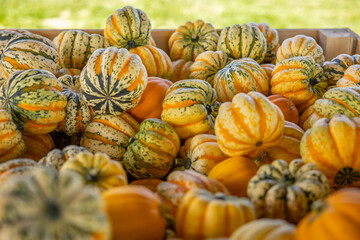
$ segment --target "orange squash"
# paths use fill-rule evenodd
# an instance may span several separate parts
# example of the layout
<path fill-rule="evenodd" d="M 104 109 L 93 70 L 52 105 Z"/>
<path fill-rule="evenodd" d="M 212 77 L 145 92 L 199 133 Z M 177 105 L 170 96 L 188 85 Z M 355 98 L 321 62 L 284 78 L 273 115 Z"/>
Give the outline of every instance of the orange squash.
<path fill-rule="evenodd" d="M 48 154 L 51 150 L 55 148 L 55 146 L 52 137 L 48 134 L 34 134 L 26 133 L 24 130 L 22 133 L 25 143 L 27 150 L 21 157 L 24 158 L 28 158 L 37 161 Z"/>
<path fill-rule="evenodd" d="M 360 82 L 360 65 L 358 64 L 356 64 L 351 66 L 344 72 L 344 76 L 336 82 L 336 87 L 358 87 Z"/>
<path fill-rule="evenodd" d="M 193 63 L 193 61 L 187 61 L 183 59 L 179 59 L 179 60 L 173 62 L 173 73 L 171 81 L 174 83 L 181 80 L 186 79 L 188 79 L 190 75 L 190 70 Z"/>
<path fill-rule="evenodd" d="M 275 67 L 275 65 L 273 64 L 267 63 L 269 64 L 262 64 L 260 65 L 265 71 L 269 79 L 271 79 L 272 75 L 272 72 Z"/>
<path fill-rule="evenodd" d="M 299 113 L 295 105 L 291 100 L 280 95 L 272 95 L 267 98 L 273 103 L 279 107 L 283 114 L 286 121 L 289 121 L 294 123 L 297 124 L 299 123 Z"/>
<path fill-rule="evenodd" d="M 144 120 L 150 118 L 155 118 L 160 119 L 162 110 L 162 103 L 165 97 L 167 91 L 172 84 L 169 80 L 156 77 L 149 77 L 147 86 L 144 92 L 138 105 L 134 108 L 127 112 L 136 119 L 140 124 Z"/>
<path fill-rule="evenodd" d="M 156 192 L 157 190 L 157 186 L 164 181 L 160 180 L 161 179 L 138 179 L 140 180 L 136 180 L 130 183 L 130 185 L 134 185 L 146 187 L 147 188 L 153 192 Z"/>
<path fill-rule="evenodd" d="M 322 116 L 315 111 L 314 105 L 312 105 L 306 109 L 300 116 L 299 121 L 299 125 L 302 129 L 306 130 L 312 127 L 312 126 L 315 122 L 321 118 L 323 118 L 323 116 Z"/>

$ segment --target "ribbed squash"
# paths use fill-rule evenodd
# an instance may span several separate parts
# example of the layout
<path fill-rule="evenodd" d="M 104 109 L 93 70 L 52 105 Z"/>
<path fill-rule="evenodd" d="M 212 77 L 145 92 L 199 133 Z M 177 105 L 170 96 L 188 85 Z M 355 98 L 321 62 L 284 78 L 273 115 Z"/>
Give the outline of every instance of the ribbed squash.
<path fill-rule="evenodd" d="M 79 30 L 68 30 L 61 32 L 55 37 L 53 41 L 56 45 L 58 50 L 59 59 L 59 63 L 61 68 L 66 68 L 83 69 L 91 55 L 94 51 L 100 48 L 105 48 L 109 47 L 108 41 L 102 36 L 98 34 L 89 34 L 83 31 Z"/>
<path fill-rule="evenodd" d="M 360 86 L 359 81 L 360 83 L 360 65 L 358 64 L 350 66 L 344 73 L 344 76 L 336 82 L 336 87 L 356 87 Z"/>
<path fill-rule="evenodd" d="M 141 99 L 138 105 L 127 112 L 136 119 L 140 123 L 146 119 L 151 118 L 156 118 L 160 119 L 162 110 L 162 103 L 165 97 L 167 91 L 173 83 L 168 80 L 155 77 L 149 77 L 147 86 L 145 90 L 142 95 Z"/>
<path fill-rule="evenodd" d="M 130 138 L 134 137 L 135 133 L 139 130 L 139 125 L 136 120 L 132 118 L 128 113 L 124 113 L 118 116 L 112 115 L 97 115 L 92 121 L 86 128 L 83 135 L 82 134 L 80 145 L 85 148 L 94 153 L 99 152 L 105 153 L 115 160 L 121 160 L 126 151 L 126 147 L 129 145 Z"/>
<path fill-rule="evenodd" d="M 58 80 L 62 83 L 63 89 L 63 94 L 67 99 L 66 114 L 64 120 L 59 124 L 58 129 L 63 132 L 70 136 L 81 135 L 84 131 L 87 125 L 92 121 L 93 115 L 91 110 L 86 103 L 82 98 L 80 91 L 80 77 L 78 76 L 71 77 L 70 75 L 65 75 L 58 78 Z"/>
<path fill-rule="evenodd" d="M 73 77 L 76 76 L 80 76 L 81 72 L 81 70 L 72 68 L 63 68 L 57 71 L 55 76 L 58 78 L 67 74 Z"/>
<path fill-rule="evenodd" d="M 275 65 L 273 64 L 261 64 L 260 66 L 264 69 L 269 79 L 271 79 L 272 76 L 272 72 L 275 67 Z"/>
<path fill-rule="evenodd" d="M 20 157 L 25 158 L 26 158 L 38 161 L 43 157 L 47 155 L 50 151 L 54 149 L 55 147 L 52 137 L 48 134 L 31 134 L 24 132 L 22 132 L 23 139 L 25 143 L 27 151 Z"/>
<path fill-rule="evenodd" d="M 229 57 L 236 59 L 245 58 L 249 58 L 253 59 L 260 64 L 264 60 L 267 50 L 267 43 L 265 38 L 262 32 L 256 26 L 248 24 L 235 24 L 231 26 L 224 28 L 221 32 L 217 47 L 217 50 L 221 50 L 225 52 Z"/>
<path fill-rule="evenodd" d="M 130 54 L 128 50 L 124 49 L 120 49 L 113 47 L 105 49 L 98 49 L 92 54 L 87 64 L 83 70 L 80 77 L 81 92 L 84 100 L 94 111 L 94 114 L 112 114 L 117 115 L 136 106 L 139 102 L 142 94 L 146 87 L 147 81 L 147 73 L 145 68 L 141 61 L 140 57 L 135 54 Z"/>
<path fill-rule="evenodd" d="M 65 108 L 67 104 L 66 97 L 61 93 L 62 89 L 61 83 L 57 80 L 53 74 L 46 70 L 34 69 L 15 72 L 9 77 L 5 84 L 1 86 L 0 95 L 0 104 L 10 111 L 16 124 L 20 126 L 26 132 L 34 134 L 45 134 L 54 130 L 57 126 L 65 117 Z"/>
<path fill-rule="evenodd" d="M 162 178 L 169 172 L 179 151 L 180 145 L 180 141 L 179 137 L 172 126 L 158 119 L 145 119 L 140 125 L 140 129 L 130 141 L 123 159 L 124 166 L 128 173 L 137 178 Z"/>
<path fill-rule="evenodd" d="M 191 72 L 189 78 L 192 79 L 197 79 L 204 80 L 213 85 L 214 78 L 217 72 L 225 67 L 229 62 L 229 60 L 225 52 L 221 51 L 207 51 L 205 52 L 200 54 L 195 60 L 190 69 Z"/>
<path fill-rule="evenodd" d="M 272 28 L 266 23 L 261 23 L 259 24 L 251 22 L 248 24 L 258 27 L 259 29 L 263 34 L 266 40 L 267 48 L 266 54 L 264 59 L 263 62 L 266 63 L 275 63 L 276 58 L 276 54 L 280 44 L 279 43 L 279 35 L 276 29 Z"/>
<path fill-rule="evenodd" d="M 220 149 L 218 145 L 216 136 L 208 134 L 199 134 L 195 136 L 186 140 L 185 144 L 181 147 L 180 155 L 183 159 L 184 163 L 186 169 L 190 169 L 205 175 L 208 175 L 212 168 L 225 159 L 228 158 Z"/>
<path fill-rule="evenodd" d="M 166 226 L 166 222 L 161 213 L 161 202 L 158 196 L 145 187 L 139 186 L 123 186 L 110 189 L 104 192 L 102 196 L 106 204 L 106 209 L 112 229 L 112 239 L 149 239 L 160 240 L 164 239 Z"/>
<path fill-rule="evenodd" d="M 295 57 L 302 56 L 308 56 L 314 59 L 316 63 L 321 65 L 325 62 L 325 58 L 322 47 L 317 44 L 316 40 L 311 37 L 303 35 L 296 35 L 296 36 L 284 40 L 279 48 L 278 48 L 276 56 L 276 64 L 283 60 Z"/>
<path fill-rule="evenodd" d="M 323 75 L 323 71 L 320 65 L 316 64 L 312 58 L 308 57 L 296 57 L 287 59 L 277 63 L 273 71 L 271 81 L 271 90 L 272 94 L 281 95 L 293 101 L 300 113 L 301 113 L 323 95 L 326 90 L 327 84 L 327 79 Z"/>
<path fill-rule="evenodd" d="M 90 153 L 89 151 L 82 147 L 74 145 L 69 145 L 64 148 L 65 149 L 59 150 L 61 149 L 55 149 L 47 153 L 47 155 L 41 159 L 40 158 L 39 164 L 59 170 L 62 166 L 68 159 L 73 158 L 79 153 Z"/>
<path fill-rule="evenodd" d="M 191 66 L 195 62 L 191 61 L 186 61 L 183 59 L 179 59 L 179 60 L 172 62 L 173 66 L 173 73 L 171 81 L 174 83 L 181 80 L 185 79 L 189 79 Z"/>
<path fill-rule="evenodd" d="M 214 83 L 213 85 L 218 97 L 219 102 L 224 102 L 231 101 L 236 94 L 241 92 L 246 93 L 253 91 L 259 92 L 267 96 L 270 92 L 270 88 L 269 79 L 265 71 L 258 63 L 253 60 L 248 58 L 233 61 L 225 67 L 217 72 L 214 78 Z"/>
<path fill-rule="evenodd" d="M 282 112 L 286 121 L 289 121 L 294 123 L 297 124 L 299 123 L 299 113 L 295 105 L 291 100 L 284 97 L 280 95 L 272 95 L 268 96 L 268 98 L 271 102 L 278 106 Z"/>
<path fill-rule="evenodd" d="M 276 218 L 285 219 L 292 223 L 296 223 L 302 219 L 310 209 L 311 204 L 315 201 L 326 197 L 329 192 L 329 184 L 325 175 L 319 171 L 315 164 L 306 164 L 300 159 L 294 159 L 289 165 L 283 160 L 276 160 L 259 168 L 258 173 L 249 181 L 247 193 L 256 210 L 258 217 L 264 218 Z"/>
<path fill-rule="evenodd" d="M 54 74 L 55 74 L 59 66 L 58 67 L 59 58 L 56 45 L 50 40 L 42 36 L 36 34 L 32 34 L 21 34 L 16 37 L 11 39 L 6 46 L 1 56 L 1 61 L 0 63 L 4 76 L 7 77 L 12 73 L 19 71 L 31 69 L 40 69 L 47 70 Z"/>
<path fill-rule="evenodd" d="M 93 155 L 92 153 L 86 152 L 81 152 L 72 157 L 65 162 L 61 168 L 61 172 L 66 171 L 73 171 L 80 174 L 86 183 L 87 184 L 92 185 L 98 188 L 102 192 L 108 189 L 120 186 L 123 186 L 128 184 L 126 173 L 123 167 L 120 162 L 111 159 L 105 154 L 99 152 Z"/>
<path fill-rule="evenodd" d="M 302 159 L 306 162 L 316 164 L 320 171 L 322 171 L 328 178 L 331 185 L 341 187 L 356 186 L 360 186 L 360 149 L 358 146 L 358 140 L 360 137 L 360 118 L 356 118 L 350 119 L 344 115 L 337 115 L 330 120 L 325 118 L 319 120 L 311 127 L 313 128 L 307 130 L 301 141 L 300 150 Z"/>
<path fill-rule="evenodd" d="M 303 218 L 303 219 L 298 226 L 295 235 L 295 240 L 307 240 L 330 239 L 338 239 L 355 240 L 359 238 L 360 234 L 360 227 L 359 229 L 360 221 L 359 213 L 360 203 L 360 190 L 357 188 L 344 188 L 333 193 L 324 200 L 316 203 L 313 207 L 313 211 Z"/>
<path fill-rule="evenodd" d="M 131 185 L 142 186 L 147 188 L 153 192 L 156 192 L 157 190 L 157 186 L 164 181 L 160 180 L 161 179 L 154 179 L 148 178 L 150 179 L 141 179 L 133 181 L 128 185 Z"/>
<path fill-rule="evenodd" d="M 22 158 L 18 158 L 16 159 L 12 159 L 8 161 L 1 163 L 0 164 L 0 185 L 2 185 L 5 181 L 8 178 L 15 174 L 19 177 L 26 172 L 33 169 L 37 167 L 37 162 L 31 159 Z"/>
<path fill-rule="evenodd" d="M 224 103 L 220 106 L 219 113 L 216 119 L 215 128 L 215 133 L 217 137 L 220 148 L 227 156 L 248 156 L 251 158 L 256 158 L 262 156 L 264 152 L 269 150 L 281 142 L 284 123 L 284 117 L 279 108 L 268 100 L 265 96 L 257 92 L 251 92 L 247 94 L 240 93 L 235 96 L 232 101 Z"/>
<path fill-rule="evenodd" d="M 71 172 L 60 174 L 53 170 L 48 168 L 38 168 L 24 174 L 22 177 L 14 176 L 8 179 L 1 189 L 2 203 L 0 207 L 0 221 L 2 228 L 0 233 L 3 239 L 28 239 L 45 240 L 52 239 L 83 240 L 92 239 L 92 235 L 102 235 L 104 239 L 109 239 L 109 223 L 105 211 L 105 207 L 99 191 L 95 188 L 86 186 L 78 174 Z"/>
<path fill-rule="evenodd" d="M 193 189 L 186 193 L 179 207 L 176 218 L 176 231 L 180 238 L 187 239 L 200 239 L 226 237 L 229 237 L 237 228 L 246 223 L 256 219 L 254 208 L 249 200 L 245 198 L 240 198 L 233 196 L 227 196 L 222 193 L 213 194 L 203 189 Z"/>
<path fill-rule="evenodd" d="M 26 150 L 26 146 L 21 133 L 17 128 L 16 124 L 13 121 L 11 114 L 4 108 L 0 107 L 0 163 L 9 160 L 16 158 L 22 155 Z"/>
<path fill-rule="evenodd" d="M 162 49 L 149 45 L 145 45 L 147 46 L 141 46 L 134 48 L 133 48 L 128 51 L 132 54 L 137 54 L 141 59 L 147 71 L 148 76 L 152 76 L 166 79 L 171 80 L 173 72 L 173 66 L 170 58 Z"/>
<path fill-rule="evenodd" d="M 6 29 L 2 30 L 0 30 L 0 56 L 1 56 L 9 41 L 18 36 L 22 34 L 18 32 L 10 29 L 8 30 L 9 29 L 4 30 Z M 28 31 L 24 30 L 25 31 L 28 33 L 29 33 Z M 1 69 L 0 72 L 2 71 Z"/>
<path fill-rule="evenodd" d="M 216 93 L 208 82 L 201 80 L 182 80 L 173 84 L 168 90 L 162 105 L 163 109 L 161 116 L 162 120 L 172 125 L 182 140 L 185 140 L 198 134 L 209 133 L 213 133 L 213 129 L 215 117 L 214 107 L 216 104 Z"/>
<path fill-rule="evenodd" d="M 239 197 L 247 197 L 247 187 L 248 183 L 253 176 L 257 173 L 258 168 L 256 164 L 250 159 L 246 157 L 238 156 L 239 157 L 234 157 L 226 159 L 221 162 L 213 167 L 209 173 L 208 177 L 216 180 L 220 182 L 229 190 L 230 194 Z"/>
<path fill-rule="evenodd" d="M 323 64 L 324 74 L 327 78 L 329 83 L 328 89 L 329 88 L 335 87 L 337 81 L 341 78 L 342 78 L 346 69 L 355 64 L 360 64 L 360 55 L 355 55 L 351 56 L 347 54 L 340 54 L 334 58 L 330 61 L 327 61 Z"/>
<path fill-rule="evenodd" d="M 105 38 L 109 41 L 110 45 L 115 46 L 119 48 L 125 48 L 129 49 L 134 48 L 138 46 L 149 45 L 150 41 L 151 24 L 149 19 L 143 10 L 133 8 L 132 6 L 126 6 L 121 9 L 117 9 L 114 14 L 111 15 L 107 18 L 104 33 Z"/>
<path fill-rule="evenodd" d="M 173 61 L 180 59 L 183 59 L 187 61 L 195 61 L 196 57 L 200 54 L 206 51 L 215 51 L 219 37 L 213 25 L 209 23 L 206 23 L 202 20 L 199 19 L 194 22 L 187 21 L 184 25 L 179 26 L 171 36 L 168 43 L 170 51 L 170 56 Z"/>
<path fill-rule="evenodd" d="M 306 109 L 300 116 L 299 126 L 306 131 L 307 129 L 311 128 L 314 123 L 321 118 L 323 118 L 323 116 L 319 115 L 315 110 L 314 105 L 312 105 Z"/>
<path fill-rule="evenodd" d="M 268 219 L 260 219 L 252 221 L 243 225 L 237 229 L 233 233 L 230 238 L 230 240 L 289 240 L 294 240 L 294 235 L 296 230 L 296 226 L 285 221 L 281 219 Z"/>

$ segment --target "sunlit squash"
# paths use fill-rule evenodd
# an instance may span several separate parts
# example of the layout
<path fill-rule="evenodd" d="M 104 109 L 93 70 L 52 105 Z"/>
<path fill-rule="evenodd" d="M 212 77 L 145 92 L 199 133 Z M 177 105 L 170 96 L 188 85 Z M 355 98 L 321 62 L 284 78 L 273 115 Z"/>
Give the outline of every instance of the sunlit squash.
<path fill-rule="evenodd" d="M 359 81 L 360 83 L 360 65 L 358 64 L 357 64 L 349 67 L 344 73 L 343 77 L 336 82 L 336 87 L 358 87 L 360 86 Z"/>

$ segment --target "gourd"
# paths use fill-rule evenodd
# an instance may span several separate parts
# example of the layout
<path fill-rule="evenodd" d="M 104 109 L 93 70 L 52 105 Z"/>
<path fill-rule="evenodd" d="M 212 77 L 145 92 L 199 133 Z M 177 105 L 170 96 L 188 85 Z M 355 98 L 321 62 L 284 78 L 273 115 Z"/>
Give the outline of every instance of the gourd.
<path fill-rule="evenodd" d="M 172 62 L 173 66 L 173 73 L 171 81 L 174 83 L 181 80 L 185 79 L 189 79 L 191 68 L 191 67 L 194 62 L 192 61 L 185 61 L 184 59 L 180 59 L 176 61 L 174 61 Z"/>
<path fill-rule="evenodd" d="M 314 123 L 321 118 L 323 118 L 323 116 L 319 115 L 315 110 L 314 105 L 312 105 L 306 109 L 300 116 L 299 122 L 299 126 L 306 131 L 307 129 L 311 128 Z"/>
<path fill-rule="evenodd" d="M 280 95 L 271 95 L 267 97 L 271 102 L 278 106 L 282 112 L 286 121 L 292 122 L 296 124 L 299 124 L 299 113 L 295 105 L 291 100 L 284 97 Z"/>
<path fill-rule="evenodd" d="M 20 157 L 24 158 L 28 158 L 33 160 L 38 161 L 43 157 L 47 155 L 50 151 L 54 149 L 55 147 L 52 137 L 48 134 L 31 134 L 24 132 L 22 132 L 22 136 L 26 146 L 27 151 Z"/>
<path fill-rule="evenodd" d="M 19 177 L 23 174 L 30 170 L 37 167 L 37 162 L 31 159 L 23 158 L 15 158 L 2 163 L 0 163 L 0 185 L 1 185 L 6 182 L 5 180 L 15 174 Z"/>
<path fill-rule="evenodd" d="M 356 87 L 360 86 L 359 84 L 360 78 L 360 65 L 358 64 L 350 66 L 344 73 L 344 76 L 336 82 L 336 87 Z"/>

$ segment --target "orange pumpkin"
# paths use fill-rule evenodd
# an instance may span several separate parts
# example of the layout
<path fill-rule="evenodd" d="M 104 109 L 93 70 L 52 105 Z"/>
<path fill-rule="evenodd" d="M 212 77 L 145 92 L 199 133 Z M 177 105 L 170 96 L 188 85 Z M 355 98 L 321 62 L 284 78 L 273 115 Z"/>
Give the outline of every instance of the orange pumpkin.
<path fill-rule="evenodd" d="M 160 180 L 161 179 L 138 179 L 140 180 L 136 180 L 130 183 L 130 185 L 134 185 L 146 187 L 147 188 L 153 192 L 156 192 L 157 190 L 157 186 L 164 181 Z"/>
<path fill-rule="evenodd" d="M 51 150 L 55 148 L 55 146 L 52 137 L 48 134 L 34 134 L 26 133 L 24 130 L 22 133 L 25 143 L 27 150 L 21 157 L 22 158 L 28 158 L 37 161 L 48 154 Z"/>
<path fill-rule="evenodd" d="M 144 92 L 138 105 L 134 108 L 128 111 L 140 124 L 144 120 L 150 118 L 155 118 L 160 119 L 162 110 L 162 103 L 165 97 L 167 91 L 172 84 L 172 82 L 168 80 L 155 77 L 149 77 L 147 86 Z"/>
<path fill-rule="evenodd" d="M 179 60 L 173 62 L 173 73 L 171 81 L 173 82 L 173 83 L 184 79 L 188 79 L 190 74 L 190 70 L 193 63 L 193 61 L 187 61 L 183 59 L 179 59 Z"/>
<path fill-rule="evenodd" d="M 291 100 L 280 95 L 272 95 L 267 98 L 273 103 L 279 107 L 283 114 L 286 121 L 289 121 L 294 123 L 297 124 L 299 123 L 299 113 L 295 105 Z"/>
<path fill-rule="evenodd" d="M 247 197 L 247 187 L 248 183 L 253 176 L 257 173 L 257 165 L 250 159 L 246 157 L 239 156 L 230 158 L 223 161 L 216 165 L 210 172 L 208 176 L 209 178 L 214 179 L 222 183 L 229 190 L 230 194 L 239 197 Z"/>
<path fill-rule="evenodd" d="M 106 209 L 112 229 L 112 239 L 148 239 L 150 238 L 156 240 L 161 240 L 165 237 L 166 222 L 162 215 L 160 210 L 161 204 L 161 200 L 152 192 L 147 188 L 140 186 L 132 186 L 128 185 L 128 186 L 115 187 L 104 192 L 102 196 L 106 204 Z"/>
<path fill-rule="evenodd" d="M 359 215 L 360 207 L 360 189 L 354 188 L 346 188 L 334 192 L 324 200 L 320 200 L 313 204 L 313 210 L 301 220 L 295 233 L 295 240 L 308 240 L 331 239 L 358 240 L 360 235 L 360 213 Z"/>

